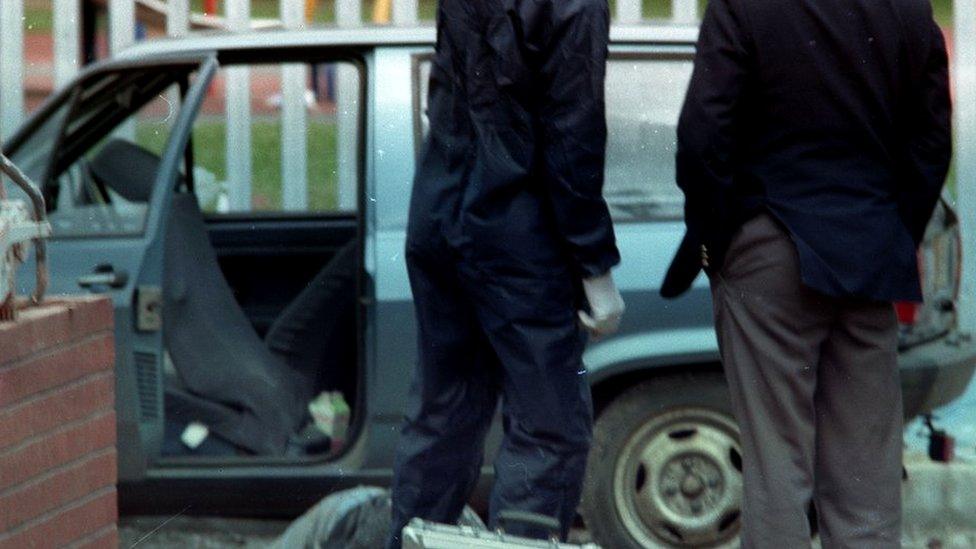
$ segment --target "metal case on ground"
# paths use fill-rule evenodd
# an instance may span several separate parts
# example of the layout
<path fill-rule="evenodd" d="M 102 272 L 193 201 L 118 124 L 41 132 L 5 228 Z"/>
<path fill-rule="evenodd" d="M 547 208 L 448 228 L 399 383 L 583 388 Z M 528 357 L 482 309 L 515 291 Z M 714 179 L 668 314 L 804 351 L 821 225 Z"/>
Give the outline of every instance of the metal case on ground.
<path fill-rule="evenodd" d="M 600 549 L 600 546 L 591 543 L 585 544 L 561 543 L 557 541 L 532 539 L 510 535 L 500 531 L 480 530 L 465 526 L 451 526 L 415 519 L 403 529 L 402 542 L 403 549 L 552 549 Z"/>

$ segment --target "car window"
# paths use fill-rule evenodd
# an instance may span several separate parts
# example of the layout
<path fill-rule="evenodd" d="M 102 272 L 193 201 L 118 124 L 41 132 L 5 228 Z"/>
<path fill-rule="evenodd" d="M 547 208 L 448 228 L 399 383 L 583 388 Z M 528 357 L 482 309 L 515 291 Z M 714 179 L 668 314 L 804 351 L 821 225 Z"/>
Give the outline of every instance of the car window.
<path fill-rule="evenodd" d="M 231 71 L 243 68 L 238 66 L 227 67 L 218 72 L 193 127 L 194 186 L 201 208 L 210 215 L 259 213 L 268 214 L 315 214 L 348 213 L 356 210 L 358 192 L 361 78 L 358 69 L 351 63 L 332 62 L 324 63 L 247 65 L 250 84 L 248 134 L 250 145 L 249 167 L 230 169 L 228 153 L 229 128 L 241 122 L 228 114 L 226 88 L 232 79 Z M 305 82 L 301 102 L 304 112 L 297 115 L 298 132 L 284 135 L 287 114 L 283 108 L 283 82 L 296 76 Z M 286 167 L 285 157 L 299 160 L 299 169 Z"/>
<path fill-rule="evenodd" d="M 11 160 L 33 181 L 38 185 L 42 181 L 50 164 L 51 157 L 59 134 L 63 126 L 65 117 L 70 107 L 70 101 L 63 104 L 49 115 L 45 119 L 23 142 L 18 148 L 16 153 L 12 155 Z"/>
<path fill-rule="evenodd" d="M 614 58 L 608 63 L 606 90 L 608 137 L 606 172 L 604 194 L 614 218 L 619 221 L 638 221 L 656 219 L 676 219 L 682 217 L 683 197 L 675 182 L 676 125 L 692 69 L 690 60 L 665 60 L 650 58 Z"/>
<path fill-rule="evenodd" d="M 179 86 L 197 67 L 195 62 L 190 63 L 143 67 L 93 73 L 75 85 L 69 97 L 28 134 L 11 145 L 12 157 L 44 191 L 55 238 L 94 237 L 124 237 L 143 234 L 149 200 L 161 153 L 168 139 L 179 104 Z"/>
<path fill-rule="evenodd" d="M 639 221 L 659 219 L 681 219 L 683 197 L 675 182 L 675 168 L 676 126 L 685 91 L 690 80 L 692 64 L 690 59 L 663 59 L 656 56 L 613 55 L 608 63 L 606 83 L 606 111 L 608 130 L 607 159 L 604 195 L 615 221 Z M 426 114 L 430 59 L 422 55 L 416 59 L 415 80 L 415 128 L 418 146 L 429 129 Z"/>
<path fill-rule="evenodd" d="M 179 91 L 177 84 L 158 92 L 143 107 L 123 121 L 110 133 L 85 150 L 53 179 L 52 183 L 57 189 L 49 215 L 55 237 L 117 237 L 142 235 L 145 227 L 151 191 L 161 155 L 169 136 L 172 122 L 176 116 Z"/>

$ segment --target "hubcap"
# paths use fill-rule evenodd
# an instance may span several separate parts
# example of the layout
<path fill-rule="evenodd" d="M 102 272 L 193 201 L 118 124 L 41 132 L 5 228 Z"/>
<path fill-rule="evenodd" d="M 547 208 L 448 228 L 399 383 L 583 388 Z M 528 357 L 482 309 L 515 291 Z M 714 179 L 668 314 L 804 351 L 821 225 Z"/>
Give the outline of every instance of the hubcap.
<path fill-rule="evenodd" d="M 616 464 L 614 479 L 614 497 L 618 512 L 631 536 L 644 547 L 722 547 L 733 542 L 738 534 L 742 492 L 741 459 L 737 427 L 732 419 L 720 413 L 698 408 L 684 408 L 670 411 L 650 418 L 630 436 Z"/>

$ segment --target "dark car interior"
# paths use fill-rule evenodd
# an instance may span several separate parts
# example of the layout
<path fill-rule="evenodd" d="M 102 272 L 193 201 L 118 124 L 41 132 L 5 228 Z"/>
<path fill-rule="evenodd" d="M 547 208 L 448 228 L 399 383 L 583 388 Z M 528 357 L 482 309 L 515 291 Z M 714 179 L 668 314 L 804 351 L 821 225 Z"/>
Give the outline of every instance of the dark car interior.
<path fill-rule="evenodd" d="M 163 336 L 171 367 L 164 369 L 165 425 L 163 457 L 234 456 L 300 457 L 341 451 L 341 447 L 316 425 L 309 411 L 309 403 L 324 392 L 338 392 L 355 409 L 358 348 L 357 312 L 358 246 L 356 216 L 315 219 L 219 219 L 208 224 L 188 183 L 183 181 L 174 197 L 167 228 L 163 292 Z M 132 202 L 148 202 L 159 160 L 154 154 L 124 140 L 110 139 L 90 161 L 86 169 L 101 199 L 109 202 L 113 193 Z M 207 435 L 202 441 L 186 438 L 189 428 L 205 428 Z"/>

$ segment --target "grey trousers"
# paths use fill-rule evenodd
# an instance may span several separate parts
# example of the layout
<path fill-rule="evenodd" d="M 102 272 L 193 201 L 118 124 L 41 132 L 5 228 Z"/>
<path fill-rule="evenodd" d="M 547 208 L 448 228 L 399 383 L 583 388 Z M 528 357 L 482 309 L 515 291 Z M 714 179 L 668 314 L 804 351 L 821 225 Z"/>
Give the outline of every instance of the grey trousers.
<path fill-rule="evenodd" d="M 902 421 L 901 390 L 897 366 L 897 320 L 891 304 L 828 297 L 802 286 L 797 254 L 789 234 L 765 213 L 747 223 L 733 240 L 724 265 L 711 277 L 714 309 L 721 355 L 742 437 L 744 488 L 742 523 L 742 548 L 783 549 L 810 547 L 811 534 L 807 511 L 812 501 L 816 506 L 823 548 L 900 548 L 901 527 Z"/>

